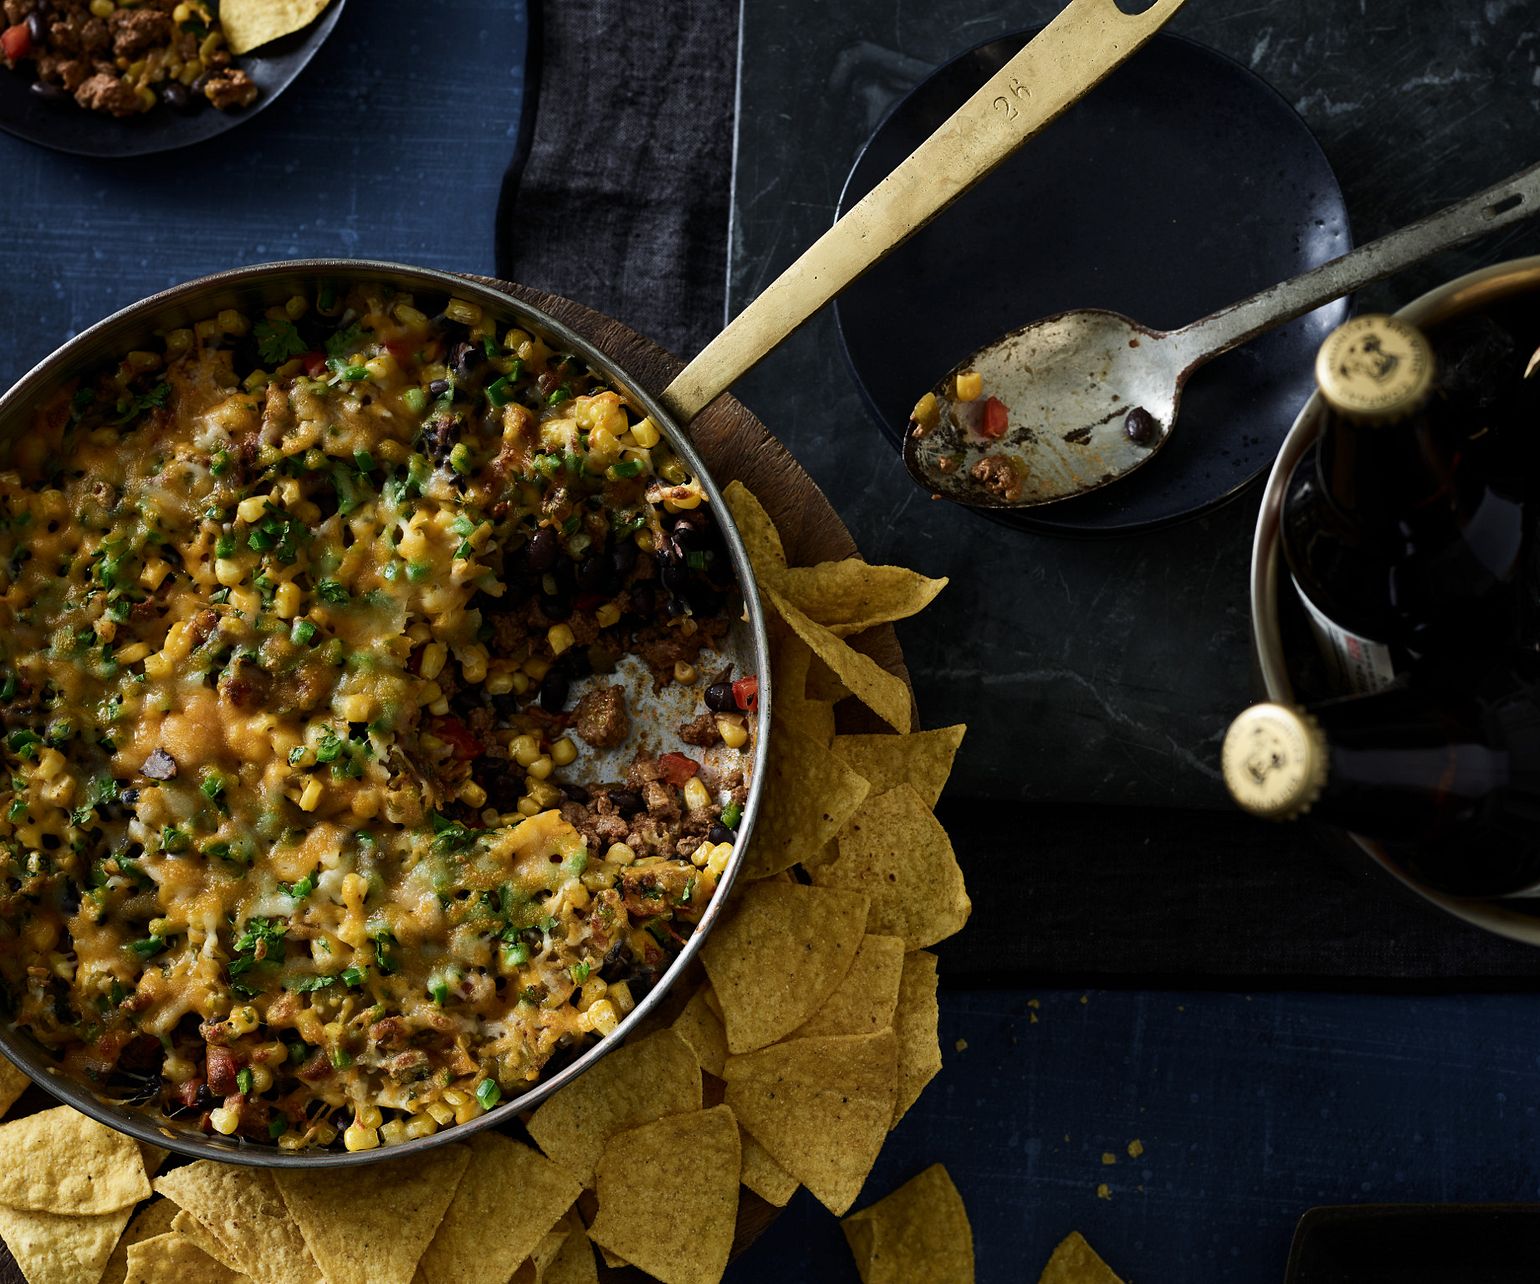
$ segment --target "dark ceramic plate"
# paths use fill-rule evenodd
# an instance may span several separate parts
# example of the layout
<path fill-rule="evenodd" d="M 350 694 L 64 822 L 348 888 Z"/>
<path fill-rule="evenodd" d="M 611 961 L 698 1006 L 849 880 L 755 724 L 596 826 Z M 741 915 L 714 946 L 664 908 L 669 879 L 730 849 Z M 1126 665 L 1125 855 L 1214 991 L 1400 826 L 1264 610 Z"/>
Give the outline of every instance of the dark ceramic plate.
<path fill-rule="evenodd" d="M 1292 107 L 1246 67 L 1191 41 L 1163 34 L 963 198 L 843 293 L 835 306 L 841 341 L 872 413 L 895 447 L 917 397 L 967 354 L 1025 322 L 1071 308 L 1108 308 L 1160 329 L 1174 328 L 1349 250 L 1352 244 L 1342 193 L 1320 146 Z M 1326 333 L 1347 315 L 1346 301 L 1329 305 L 1198 370 L 1184 390 L 1177 431 L 1155 459 L 1126 481 L 1036 514 L 1001 514 L 1000 520 L 1026 529 L 1067 534 L 1123 534 L 1188 518 L 1232 497 L 1270 465 L 1297 412 L 1313 390 L 1313 354 Z M 905 157 L 1035 33 L 1025 32 L 977 47 L 936 71 L 892 109 L 859 156 L 840 200 L 841 214 Z"/>
<path fill-rule="evenodd" d="M 1288 1262 L 1285 1284 L 1532 1284 L 1540 1275 L 1540 1205 L 1368 1205 L 1314 1208 L 1305 1214 L 1298 1223 Z"/>
<path fill-rule="evenodd" d="M 26 69 L 14 72 L 0 68 L 0 129 L 42 146 L 69 153 L 97 157 L 131 157 L 170 150 L 194 144 L 234 128 L 266 107 L 297 77 L 335 26 L 346 0 L 332 0 L 327 9 L 307 27 L 238 58 L 238 63 L 258 86 L 260 94 L 251 107 L 226 113 L 206 105 L 186 114 L 178 114 L 163 103 L 144 114 L 123 120 L 79 108 L 73 101 L 50 102 L 31 92 L 32 76 Z"/>

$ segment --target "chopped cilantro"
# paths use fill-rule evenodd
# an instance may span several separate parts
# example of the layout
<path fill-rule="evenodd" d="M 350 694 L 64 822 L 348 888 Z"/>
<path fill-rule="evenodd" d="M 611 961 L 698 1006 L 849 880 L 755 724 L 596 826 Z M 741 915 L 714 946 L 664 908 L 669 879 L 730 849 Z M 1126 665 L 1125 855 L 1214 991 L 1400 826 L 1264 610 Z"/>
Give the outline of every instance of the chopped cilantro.
<path fill-rule="evenodd" d="M 263 320 L 256 323 L 254 330 L 259 355 L 264 363 L 271 365 L 279 365 L 291 358 L 303 355 L 309 347 L 300 336 L 295 326 L 287 320 Z"/>

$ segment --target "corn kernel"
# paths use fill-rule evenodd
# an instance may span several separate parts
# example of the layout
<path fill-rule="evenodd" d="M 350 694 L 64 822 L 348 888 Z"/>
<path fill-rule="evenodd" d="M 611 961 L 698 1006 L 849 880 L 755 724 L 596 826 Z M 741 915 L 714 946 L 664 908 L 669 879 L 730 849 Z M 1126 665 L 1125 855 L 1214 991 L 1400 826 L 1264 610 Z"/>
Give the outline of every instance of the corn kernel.
<path fill-rule="evenodd" d="M 251 496 L 242 500 L 237 507 L 237 515 L 242 522 L 253 523 L 261 520 L 267 511 L 269 501 L 267 496 Z"/>
<path fill-rule="evenodd" d="M 919 400 L 911 412 L 911 418 L 919 431 L 919 435 L 923 435 L 936 427 L 939 421 L 939 404 L 934 393 L 927 392 Z"/>
<path fill-rule="evenodd" d="M 149 646 L 142 642 L 138 642 L 122 648 L 116 654 L 116 660 L 119 665 L 126 667 L 146 658 L 150 652 Z"/>
<path fill-rule="evenodd" d="M 522 672 L 515 672 L 512 677 L 512 689 L 515 694 L 522 695 L 527 693 L 533 684 L 528 675 Z"/>
<path fill-rule="evenodd" d="M 113 0 L 91 0 L 89 7 L 93 16 L 100 18 L 109 17 L 117 8 Z"/>
<path fill-rule="evenodd" d="M 227 1023 L 232 1033 L 238 1036 L 242 1036 L 251 1032 L 256 1029 L 259 1023 L 259 1018 L 255 1008 L 250 1005 L 243 1005 L 233 1008 L 230 1014 Z"/>
<path fill-rule="evenodd" d="M 605 853 L 605 860 L 611 863 L 622 865 L 630 865 L 635 861 L 636 855 L 634 851 L 628 844 L 618 842 L 612 844 Z"/>
<path fill-rule="evenodd" d="M 478 324 L 482 318 L 482 311 L 479 305 L 455 297 L 447 303 L 444 310 L 447 317 L 452 320 L 468 326 Z"/>
<path fill-rule="evenodd" d="M 516 737 L 509 746 L 509 751 L 520 766 L 527 768 L 542 756 L 538 741 L 535 737 L 527 734 Z"/>
<path fill-rule="evenodd" d="M 385 382 L 397 369 L 397 364 L 392 356 L 387 353 L 372 358 L 365 362 L 364 366 L 371 379 L 377 382 Z"/>
<path fill-rule="evenodd" d="M 583 1014 L 588 1017 L 591 1028 L 602 1036 L 606 1036 L 614 1032 L 619 1023 L 619 1017 L 612 1002 L 607 999 L 600 999 Z"/>
<path fill-rule="evenodd" d="M 303 596 L 297 584 L 291 581 L 285 581 L 279 584 L 274 594 L 274 607 L 278 616 L 283 619 L 292 619 L 300 612 Z"/>
<path fill-rule="evenodd" d="M 733 715 L 719 714 L 716 718 L 717 730 L 725 746 L 734 749 L 742 748 L 748 739 L 748 732 L 743 720 Z"/>
<path fill-rule="evenodd" d="M 569 625 L 561 623 L 553 626 L 548 630 L 547 641 L 554 655 L 560 655 L 574 645 L 575 640 L 573 632 Z"/>
<path fill-rule="evenodd" d="M 307 781 L 297 801 L 301 810 L 308 812 L 314 811 L 319 804 L 323 791 L 322 781 L 312 776 Z"/>
<path fill-rule="evenodd" d="M 702 842 L 690 856 L 691 864 L 697 868 L 704 868 L 709 861 L 712 849 L 712 844 L 708 842 Z"/>
<path fill-rule="evenodd" d="M 243 578 L 243 571 L 240 564 L 231 559 L 220 558 L 215 561 L 215 577 L 222 586 L 232 587 L 240 583 Z"/>
<path fill-rule="evenodd" d="M 552 758 L 548 755 L 541 755 L 527 765 L 527 772 L 529 777 L 540 781 L 547 779 L 553 771 L 554 765 Z"/>
<path fill-rule="evenodd" d="M 368 723 L 372 717 L 374 706 L 373 697 L 366 693 L 356 693 L 338 698 L 336 704 L 337 710 L 344 720 L 351 723 Z"/>
<path fill-rule="evenodd" d="M 438 1101 L 429 1104 L 426 1108 L 426 1112 L 438 1125 L 445 1126 L 454 1120 L 454 1108 L 446 1102 Z"/>
<path fill-rule="evenodd" d="M 424 1114 L 414 1118 L 406 1124 L 406 1134 L 409 1140 L 431 1135 L 437 1131 L 439 1126 L 438 1121 L 429 1114 Z"/>
<path fill-rule="evenodd" d="M 698 777 L 692 777 L 686 783 L 683 789 L 683 800 L 688 810 L 693 811 L 704 809 L 710 806 L 710 796 L 705 786 Z"/>
<path fill-rule="evenodd" d="M 355 1121 L 365 1127 L 371 1129 L 378 1128 L 382 1121 L 382 1113 L 378 1107 L 372 1104 L 366 1104 L 357 1107 L 355 1111 Z"/>
<path fill-rule="evenodd" d="M 490 695 L 503 695 L 514 691 L 515 675 L 504 669 L 489 674 L 485 683 L 485 690 Z"/>
<path fill-rule="evenodd" d="M 642 448 L 649 449 L 657 445 L 661 438 L 661 434 L 649 417 L 643 419 L 632 425 L 630 430 L 633 441 Z"/>
<path fill-rule="evenodd" d="M 396 1118 L 381 1126 L 379 1131 L 383 1143 L 387 1146 L 398 1145 L 409 1138 L 408 1125 L 403 1121 Z"/>
<path fill-rule="evenodd" d="M 532 657 L 524 662 L 523 669 L 527 676 L 534 682 L 541 682 L 550 669 L 550 662 L 537 657 Z"/>
<path fill-rule="evenodd" d="M 563 797 L 561 791 L 547 781 L 538 779 L 533 779 L 526 782 L 526 789 L 527 797 L 537 803 L 541 809 L 551 808 L 557 806 Z"/>
<path fill-rule="evenodd" d="M 698 679 L 698 673 L 695 667 L 687 662 L 681 660 L 675 662 L 673 673 L 675 681 L 684 685 L 691 685 Z"/>
<path fill-rule="evenodd" d="M 378 1131 L 372 1128 L 366 1128 L 354 1123 L 346 1129 L 343 1136 L 345 1148 L 351 1152 L 355 1152 L 373 1149 L 379 1146 L 380 1142 Z"/>
<path fill-rule="evenodd" d="M 430 642 L 424 649 L 419 666 L 419 673 L 422 678 L 429 681 L 436 679 L 442 671 L 447 659 L 447 648 L 443 643 Z"/>
<path fill-rule="evenodd" d="M 520 799 L 516 805 L 516 809 L 519 814 L 526 817 L 532 817 L 539 814 L 542 809 L 539 803 L 529 796 Z"/>
<path fill-rule="evenodd" d="M 460 800 L 469 806 L 479 809 L 485 804 L 487 797 L 485 789 L 471 780 L 467 780 L 461 785 L 458 795 Z"/>
<path fill-rule="evenodd" d="M 241 313 L 234 309 L 224 309 L 218 313 L 216 319 L 221 330 L 226 334 L 234 336 L 241 336 L 247 333 L 249 326 L 247 318 Z M 209 39 L 216 38 L 212 35 Z M 206 52 L 203 57 L 207 57 Z"/>
<path fill-rule="evenodd" d="M 419 310 L 405 303 L 398 303 L 393 310 L 396 320 L 403 325 L 417 327 L 425 325 L 428 318 Z"/>
<path fill-rule="evenodd" d="M 231 1135 L 235 1133 L 239 1125 L 240 1116 L 239 1111 L 218 1107 L 210 1112 L 210 1123 L 215 1131 L 223 1135 Z"/>
<path fill-rule="evenodd" d="M 252 1091 L 257 1094 L 265 1093 L 272 1088 L 273 1082 L 273 1074 L 267 1066 L 259 1064 L 254 1064 L 250 1066 L 252 1077 Z"/>
<path fill-rule="evenodd" d="M 620 608 L 613 602 L 608 602 L 599 606 L 595 614 L 595 618 L 599 627 L 604 628 L 611 627 L 620 621 L 621 615 Z"/>
<path fill-rule="evenodd" d="M 659 467 L 658 474 L 664 481 L 675 487 L 683 485 L 688 479 L 688 475 L 682 463 L 676 458 L 672 458 Z"/>
<path fill-rule="evenodd" d="M 563 767 L 569 765 L 577 759 L 577 749 L 569 737 L 562 737 L 551 746 L 550 755 L 553 764 L 558 767 Z"/>
<path fill-rule="evenodd" d="M 172 357 L 184 354 L 192 348 L 194 336 L 192 330 L 187 328 L 177 328 L 168 332 L 165 337 L 166 354 Z"/>
<path fill-rule="evenodd" d="M 630 991 L 628 982 L 622 981 L 610 985 L 608 996 L 622 1016 L 629 1013 L 635 1007 L 635 1001 Z"/>
<path fill-rule="evenodd" d="M 582 985 L 578 998 L 578 1006 L 580 1010 L 586 1010 L 605 996 L 609 986 L 604 980 L 598 977 L 592 977 Z"/>
<path fill-rule="evenodd" d="M 959 402 L 974 402 L 982 394 L 982 375 L 976 371 L 965 371 L 956 376 L 956 397 Z"/>

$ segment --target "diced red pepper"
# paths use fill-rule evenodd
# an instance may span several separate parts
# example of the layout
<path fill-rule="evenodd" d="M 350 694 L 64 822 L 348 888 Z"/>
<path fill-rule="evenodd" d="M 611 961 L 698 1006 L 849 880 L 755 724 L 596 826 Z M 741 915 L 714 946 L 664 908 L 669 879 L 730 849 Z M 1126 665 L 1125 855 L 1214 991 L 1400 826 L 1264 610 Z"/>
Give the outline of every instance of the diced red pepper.
<path fill-rule="evenodd" d="M 659 756 L 658 766 L 663 779 L 675 787 L 681 787 L 700 772 L 700 764 L 687 756 L 676 752 L 669 752 Z"/>
<path fill-rule="evenodd" d="M 304 363 L 308 375 L 313 378 L 319 377 L 326 369 L 327 354 L 323 351 L 313 351 L 303 354 L 301 359 Z"/>
<path fill-rule="evenodd" d="M 737 708 L 748 713 L 757 710 L 759 685 L 757 676 L 749 675 L 736 680 L 732 684 L 733 697 Z"/>
<path fill-rule="evenodd" d="M 31 52 L 32 42 L 29 29 L 25 21 L 6 28 L 0 35 L 0 48 L 7 59 L 13 62 L 26 57 Z"/>
<path fill-rule="evenodd" d="M 416 348 L 412 342 L 405 339 L 399 338 L 385 341 L 382 346 L 400 363 L 406 363 L 414 359 Z"/>
<path fill-rule="evenodd" d="M 484 747 L 460 719 L 453 716 L 442 716 L 431 720 L 430 727 L 434 735 L 451 746 L 455 756 L 462 760 L 471 760 L 484 754 Z"/>
<path fill-rule="evenodd" d="M 982 435 L 989 438 L 998 438 L 1004 435 L 1008 425 L 1009 410 L 997 397 L 989 396 L 984 403 L 979 430 Z"/>

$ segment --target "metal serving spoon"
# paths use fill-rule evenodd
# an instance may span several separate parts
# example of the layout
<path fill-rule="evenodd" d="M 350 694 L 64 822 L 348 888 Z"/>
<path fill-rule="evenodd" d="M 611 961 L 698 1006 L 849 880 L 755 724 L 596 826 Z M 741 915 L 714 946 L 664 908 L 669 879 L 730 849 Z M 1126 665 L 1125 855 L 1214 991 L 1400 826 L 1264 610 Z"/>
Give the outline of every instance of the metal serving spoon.
<path fill-rule="evenodd" d="M 916 404 L 903 445 L 906 465 L 917 481 L 940 497 L 982 508 L 1030 508 L 1072 498 L 1124 478 L 1150 460 L 1173 432 L 1183 385 L 1198 366 L 1287 321 L 1455 245 L 1540 214 L 1540 165 L 1533 166 L 1476 195 L 1178 330 L 1156 331 L 1111 311 L 1088 309 L 1060 313 L 1014 330 L 965 359 Z"/>

